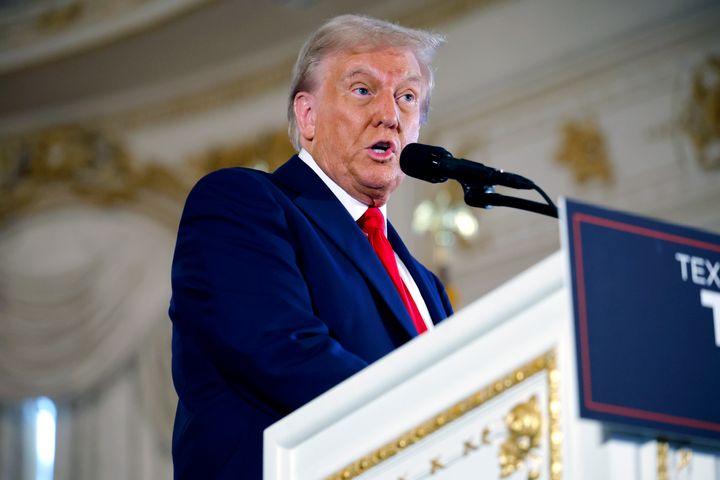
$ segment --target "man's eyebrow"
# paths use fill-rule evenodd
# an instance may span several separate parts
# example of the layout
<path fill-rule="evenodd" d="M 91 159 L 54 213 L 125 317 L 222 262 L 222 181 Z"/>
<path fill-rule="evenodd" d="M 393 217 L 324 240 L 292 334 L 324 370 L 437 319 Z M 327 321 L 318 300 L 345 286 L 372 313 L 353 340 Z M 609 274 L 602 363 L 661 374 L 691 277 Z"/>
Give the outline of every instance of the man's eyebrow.
<path fill-rule="evenodd" d="M 415 83 L 419 83 L 422 84 L 423 82 L 424 81 L 422 76 L 420 75 L 410 75 L 404 80 L 407 82 Z"/>
<path fill-rule="evenodd" d="M 347 73 L 344 77 L 346 79 L 351 79 L 356 76 L 364 76 L 376 77 L 371 70 L 361 67 L 357 67 L 359 68 L 354 69 Z M 423 83 L 423 77 L 420 75 L 412 74 L 403 80 L 409 83 Z"/>

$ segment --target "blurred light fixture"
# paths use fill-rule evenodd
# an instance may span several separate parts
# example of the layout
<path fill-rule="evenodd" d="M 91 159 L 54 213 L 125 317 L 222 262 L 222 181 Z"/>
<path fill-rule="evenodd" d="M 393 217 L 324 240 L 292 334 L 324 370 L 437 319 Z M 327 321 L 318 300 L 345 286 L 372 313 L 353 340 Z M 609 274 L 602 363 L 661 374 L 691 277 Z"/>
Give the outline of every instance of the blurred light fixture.
<path fill-rule="evenodd" d="M 448 186 L 442 185 L 432 200 L 426 200 L 420 203 L 416 208 L 413 215 L 412 228 L 418 234 L 430 234 L 433 240 L 434 269 L 445 287 L 452 304 L 458 309 L 460 300 L 459 293 L 452 284 L 449 271 L 452 251 L 458 243 L 468 245 L 472 244 L 478 237 L 479 229 L 479 223 L 473 211 L 464 202 L 461 196 L 454 198 Z"/>
<path fill-rule="evenodd" d="M 440 188 L 432 200 L 425 200 L 416 207 L 413 217 L 412 228 L 418 234 L 431 234 L 435 245 L 444 248 L 451 248 L 457 243 L 458 239 L 465 243 L 470 243 L 477 237 L 479 229 L 479 223 L 471 209 L 460 200 L 455 200 L 446 188 Z"/>

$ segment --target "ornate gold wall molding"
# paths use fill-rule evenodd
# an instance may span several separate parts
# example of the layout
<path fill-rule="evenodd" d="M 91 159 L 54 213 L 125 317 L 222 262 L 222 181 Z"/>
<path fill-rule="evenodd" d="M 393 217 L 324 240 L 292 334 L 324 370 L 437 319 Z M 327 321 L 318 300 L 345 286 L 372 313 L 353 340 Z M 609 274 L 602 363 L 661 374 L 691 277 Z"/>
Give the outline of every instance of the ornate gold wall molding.
<path fill-rule="evenodd" d="M 708 170 L 720 168 L 720 55 L 711 55 L 700 65 L 694 71 L 692 77 L 690 97 L 682 119 L 682 129 L 690 140 L 697 160 L 702 168 Z"/>
<path fill-rule="evenodd" d="M 296 153 L 290 141 L 286 130 L 282 129 L 262 133 L 249 140 L 225 146 L 218 146 L 210 148 L 200 154 L 192 156 L 188 159 L 187 163 L 193 173 L 193 178 L 197 178 L 216 169 L 240 166 L 258 169 L 265 171 L 273 171 L 290 157 Z"/>
<path fill-rule="evenodd" d="M 578 183 L 584 183 L 593 179 L 597 179 L 607 183 L 611 182 L 613 175 L 612 167 L 607 150 L 605 136 L 600 128 L 594 120 L 586 118 L 579 120 L 570 120 L 561 126 L 561 141 L 555 157 L 558 162 L 566 166 L 574 173 L 575 179 Z"/>
<path fill-rule="evenodd" d="M 216 169 L 234 166 L 243 166 L 271 170 L 294 153 L 285 131 L 268 132 L 242 143 L 225 147 L 216 147 L 191 157 L 174 168 L 151 163 L 142 163 L 132 156 L 119 137 L 101 129 L 80 125 L 67 125 L 0 140 L 0 222 L 25 212 L 54 206 L 59 202 L 76 201 L 103 206 L 147 203 L 150 195 L 156 197 L 178 210 L 192 185 L 203 175 Z M 176 227 L 176 215 L 166 221 Z M 164 212 L 154 216 L 168 215 Z"/>
<path fill-rule="evenodd" d="M 22 213 L 26 210 L 53 203 L 60 198 L 74 197 L 81 201 L 105 206 L 120 203 L 127 203 L 136 199 L 140 191 L 149 191 L 161 194 L 179 201 L 186 188 L 177 176 L 163 168 L 155 165 L 142 166 L 135 162 L 121 142 L 112 136 L 89 127 L 74 125 L 53 128 L 27 135 L 0 140 L 0 194 L 4 199 L 0 207 L 0 220 Z"/>

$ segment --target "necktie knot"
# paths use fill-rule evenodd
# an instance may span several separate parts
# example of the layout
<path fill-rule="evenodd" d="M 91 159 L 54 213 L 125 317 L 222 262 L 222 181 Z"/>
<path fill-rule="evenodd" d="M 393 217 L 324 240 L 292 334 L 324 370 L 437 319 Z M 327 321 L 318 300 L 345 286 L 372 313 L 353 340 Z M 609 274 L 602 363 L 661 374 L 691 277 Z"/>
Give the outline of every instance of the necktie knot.
<path fill-rule="evenodd" d="M 375 207 L 369 207 L 366 211 L 358 221 L 358 224 L 363 231 L 367 233 L 371 231 L 376 231 L 378 230 L 384 233 L 384 217 L 382 213 L 379 208 Z"/>

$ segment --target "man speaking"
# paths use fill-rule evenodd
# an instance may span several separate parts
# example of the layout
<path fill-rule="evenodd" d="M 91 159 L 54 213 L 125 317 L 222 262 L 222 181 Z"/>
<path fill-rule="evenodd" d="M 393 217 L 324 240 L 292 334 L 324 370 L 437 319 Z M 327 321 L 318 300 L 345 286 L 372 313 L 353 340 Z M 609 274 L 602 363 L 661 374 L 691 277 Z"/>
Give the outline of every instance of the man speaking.
<path fill-rule="evenodd" d="M 387 201 L 403 178 L 398 161 L 404 145 L 417 141 L 421 124 L 426 119 L 433 82 L 430 61 L 442 37 L 363 16 L 345 15 L 329 20 L 304 44 L 295 66 L 288 108 L 290 136 L 299 153 L 272 174 L 241 168 L 219 170 L 200 180 L 189 195 L 181 219 L 172 270 L 173 378 L 179 397 L 173 436 L 175 479 L 220 478 L 260 479 L 262 475 L 262 436 L 265 428 L 450 315 L 452 310 L 440 281 L 412 257 L 393 228 L 385 219 Z"/>

